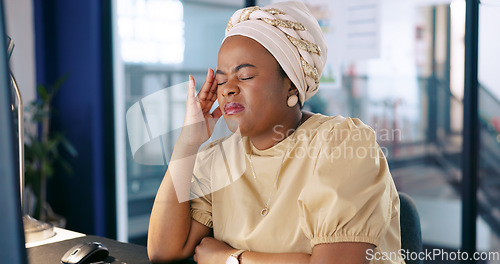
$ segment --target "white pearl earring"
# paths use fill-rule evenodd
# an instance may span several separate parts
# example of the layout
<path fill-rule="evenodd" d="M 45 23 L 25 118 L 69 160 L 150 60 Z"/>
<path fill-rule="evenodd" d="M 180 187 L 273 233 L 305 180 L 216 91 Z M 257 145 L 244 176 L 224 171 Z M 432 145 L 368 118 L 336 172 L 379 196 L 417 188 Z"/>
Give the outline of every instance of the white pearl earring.
<path fill-rule="evenodd" d="M 292 95 L 288 97 L 287 101 L 287 105 L 290 107 L 294 107 L 298 102 L 298 96 L 296 95 Z"/>

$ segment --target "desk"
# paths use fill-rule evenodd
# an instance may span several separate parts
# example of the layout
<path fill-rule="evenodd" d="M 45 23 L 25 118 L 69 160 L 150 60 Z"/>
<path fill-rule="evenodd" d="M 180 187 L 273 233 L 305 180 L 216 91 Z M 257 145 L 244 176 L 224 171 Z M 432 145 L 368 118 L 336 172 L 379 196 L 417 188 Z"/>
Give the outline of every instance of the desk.
<path fill-rule="evenodd" d="M 27 243 L 25 244 L 26 248 L 29 248 L 48 244 L 76 238 L 85 236 L 85 234 L 64 229 L 56 227 L 54 227 L 54 231 L 55 235 L 52 237 L 43 240 L 32 242 Z"/>
<path fill-rule="evenodd" d="M 132 244 L 119 242 L 115 240 L 96 236 L 87 236 L 82 234 L 74 238 L 60 241 L 56 240 L 55 243 L 53 240 L 47 244 L 33 245 L 27 248 L 28 259 L 30 264 L 56 264 L 60 263 L 61 257 L 65 254 L 67 250 L 80 243 L 89 242 L 99 242 L 106 246 L 110 252 L 106 262 L 113 264 L 150 264 L 147 254 L 147 249 L 143 246 Z M 196 264 L 193 260 L 186 260 L 178 264 Z"/>
<path fill-rule="evenodd" d="M 109 249 L 109 257 L 105 260 L 109 263 L 118 264 L 150 264 L 148 259 L 146 247 L 132 244 L 123 243 L 111 239 L 95 236 L 84 236 L 76 238 L 28 248 L 27 249 L 28 260 L 30 264 L 55 264 L 60 263 L 61 257 L 72 247 L 80 243 L 96 241 L 101 243 Z"/>

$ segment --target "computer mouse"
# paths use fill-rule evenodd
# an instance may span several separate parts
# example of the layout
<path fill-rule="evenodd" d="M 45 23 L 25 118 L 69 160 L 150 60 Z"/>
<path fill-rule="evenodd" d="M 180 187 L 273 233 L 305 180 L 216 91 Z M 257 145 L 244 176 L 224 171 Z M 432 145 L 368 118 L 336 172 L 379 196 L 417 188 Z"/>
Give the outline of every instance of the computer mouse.
<path fill-rule="evenodd" d="M 82 243 L 77 245 L 73 247 L 65 253 L 61 260 L 61 264 L 87 264 L 96 262 L 103 261 L 107 258 L 109 254 L 109 250 L 102 244 L 98 242 L 88 242 Z"/>

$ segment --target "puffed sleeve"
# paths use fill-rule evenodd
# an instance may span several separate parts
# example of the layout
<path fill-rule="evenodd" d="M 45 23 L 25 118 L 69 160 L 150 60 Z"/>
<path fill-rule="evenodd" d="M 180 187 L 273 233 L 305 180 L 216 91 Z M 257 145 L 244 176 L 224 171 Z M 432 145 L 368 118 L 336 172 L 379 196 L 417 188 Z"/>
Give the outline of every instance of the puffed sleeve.
<path fill-rule="evenodd" d="M 308 176 L 308 180 L 298 199 L 301 229 L 310 240 L 312 246 L 324 243 L 347 242 L 365 242 L 378 246 L 381 238 L 387 230 L 391 221 L 392 199 L 393 191 L 391 187 L 393 183 L 384 154 L 376 142 L 375 132 L 370 128 L 357 119 L 348 118 L 329 129 L 328 133 L 323 133 L 322 143 L 316 159 L 313 174 Z"/>
<path fill-rule="evenodd" d="M 193 171 L 193 177 L 191 183 L 190 202 L 191 218 L 204 225 L 210 228 L 213 228 L 212 215 L 212 195 L 210 175 L 214 152 L 216 144 L 209 144 L 200 149 L 197 155 Z"/>

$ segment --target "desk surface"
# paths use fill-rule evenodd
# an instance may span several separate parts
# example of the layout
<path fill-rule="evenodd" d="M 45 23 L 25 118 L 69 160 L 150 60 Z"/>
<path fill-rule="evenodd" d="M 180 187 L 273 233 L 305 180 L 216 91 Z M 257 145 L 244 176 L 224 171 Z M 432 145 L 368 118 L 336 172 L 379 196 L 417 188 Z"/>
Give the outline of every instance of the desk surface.
<path fill-rule="evenodd" d="M 132 244 L 122 243 L 111 239 L 95 236 L 84 236 L 76 238 L 39 246 L 32 247 L 27 249 L 28 258 L 30 264 L 49 264 L 60 263 L 61 258 L 67 250 L 80 243 L 95 241 L 104 244 L 109 250 L 109 255 L 106 261 L 115 264 L 149 264 L 146 247 Z"/>
<path fill-rule="evenodd" d="M 55 234 L 54 236 L 47 239 L 33 242 L 26 243 L 26 248 L 29 248 L 48 244 L 62 241 L 85 236 L 85 234 L 64 229 L 56 227 L 54 227 Z"/>
<path fill-rule="evenodd" d="M 96 236 L 84 236 L 68 240 L 27 248 L 27 253 L 30 264 L 55 264 L 60 263 L 61 257 L 72 247 L 80 243 L 96 241 L 101 243 L 107 247 L 109 251 L 109 255 L 105 262 L 116 264 L 150 264 L 147 254 L 147 249 L 143 246 L 132 244 L 119 242 L 115 240 Z M 193 260 L 187 260 L 179 263 L 186 264 L 196 264 Z"/>

